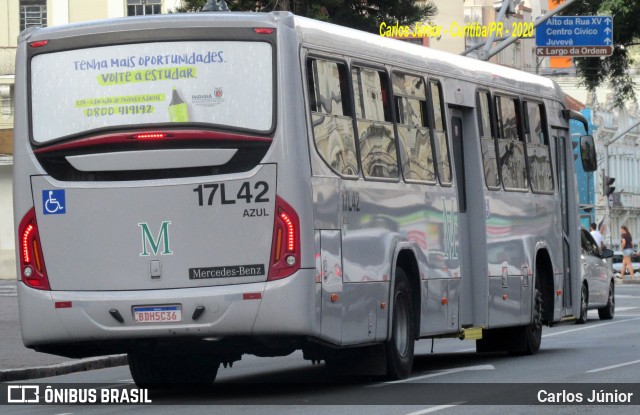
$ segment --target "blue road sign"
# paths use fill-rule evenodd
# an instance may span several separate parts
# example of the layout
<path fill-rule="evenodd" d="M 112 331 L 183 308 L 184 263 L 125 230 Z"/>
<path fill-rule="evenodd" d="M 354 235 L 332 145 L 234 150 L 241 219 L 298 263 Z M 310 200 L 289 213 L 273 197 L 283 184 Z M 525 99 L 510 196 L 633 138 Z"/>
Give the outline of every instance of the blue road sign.
<path fill-rule="evenodd" d="M 536 27 L 536 36 L 537 56 L 606 56 L 611 54 L 613 49 L 613 19 L 609 16 L 564 16 L 562 17 L 553 17 Z"/>

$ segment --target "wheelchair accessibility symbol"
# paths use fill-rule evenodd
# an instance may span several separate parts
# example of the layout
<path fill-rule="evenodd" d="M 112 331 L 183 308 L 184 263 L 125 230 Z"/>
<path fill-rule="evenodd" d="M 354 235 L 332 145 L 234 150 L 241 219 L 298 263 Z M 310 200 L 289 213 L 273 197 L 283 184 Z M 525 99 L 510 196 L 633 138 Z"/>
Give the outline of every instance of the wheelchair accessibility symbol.
<path fill-rule="evenodd" d="M 65 190 L 42 190 L 43 212 L 45 215 L 50 214 L 66 214 Z"/>

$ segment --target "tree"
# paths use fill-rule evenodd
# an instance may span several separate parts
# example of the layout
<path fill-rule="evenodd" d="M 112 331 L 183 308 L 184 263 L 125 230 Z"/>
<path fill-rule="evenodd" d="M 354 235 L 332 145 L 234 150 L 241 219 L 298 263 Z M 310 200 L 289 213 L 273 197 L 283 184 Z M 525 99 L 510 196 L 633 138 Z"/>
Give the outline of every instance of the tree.
<path fill-rule="evenodd" d="M 229 0 L 227 3 L 229 8 L 234 11 L 261 11 L 290 10 L 296 14 L 345 26 L 374 33 L 379 33 L 379 26 L 383 21 L 392 26 L 397 22 L 401 25 L 411 26 L 416 22 L 430 21 L 437 13 L 437 7 L 429 1 L 422 5 L 416 4 L 415 0 L 264 0 Z M 199 12 L 208 0 L 182 0 L 182 7 L 176 8 L 176 12 Z"/>
<path fill-rule="evenodd" d="M 197 12 L 201 11 L 202 7 L 207 3 L 207 0 L 181 0 L 181 7 L 176 7 L 174 11 L 178 13 Z"/>
<path fill-rule="evenodd" d="M 613 19 L 613 41 L 614 47 L 612 56 L 602 58 L 596 57 L 574 58 L 574 62 L 581 78 L 581 84 L 586 86 L 588 90 L 593 91 L 608 80 L 614 92 L 614 106 L 621 107 L 628 101 L 636 102 L 636 96 L 634 90 L 634 83 L 629 71 L 633 61 L 629 54 L 629 47 L 639 44 L 640 34 L 640 2 L 624 0 L 579 0 L 562 12 L 563 15 L 610 15 Z"/>

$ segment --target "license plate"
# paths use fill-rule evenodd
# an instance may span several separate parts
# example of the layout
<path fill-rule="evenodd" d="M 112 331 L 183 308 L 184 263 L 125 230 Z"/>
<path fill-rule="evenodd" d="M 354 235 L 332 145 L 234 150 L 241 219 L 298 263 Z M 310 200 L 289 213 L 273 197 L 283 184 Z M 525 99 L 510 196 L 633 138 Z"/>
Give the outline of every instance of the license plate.
<path fill-rule="evenodd" d="M 137 306 L 133 308 L 134 321 L 138 323 L 157 323 L 178 322 L 182 320 L 181 305 L 170 305 L 168 306 Z"/>

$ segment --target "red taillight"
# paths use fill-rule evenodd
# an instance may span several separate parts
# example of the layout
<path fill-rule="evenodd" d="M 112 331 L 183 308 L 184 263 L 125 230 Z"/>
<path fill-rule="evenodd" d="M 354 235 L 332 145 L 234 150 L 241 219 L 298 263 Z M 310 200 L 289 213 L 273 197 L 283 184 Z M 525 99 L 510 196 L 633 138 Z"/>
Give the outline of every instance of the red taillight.
<path fill-rule="evenodd" d="M 281 198 L 276 195 L 276 201 L 273 238 L 271 259 L 268 280 L 276 280 L 290 276 L 300 268 L 300 232 L 298 215 L 292 207 Z"/>
<path fill-rule="evenodd" d="M 132 137 L 135 139 L 144 140 L 151 140 L 167 138 L 169 137 L 168 134 L 164 133 L 142 133 L 138 134 L 136 134 Z"/>
<path fill-rule="evenodd" d="M 23 232 L 22 237 L 22 251 L 24 262 L 28 264 L 31 263 L 31 257 L 30 253 L 33 251 L 29 250 L 30 246 L 29 240 L 30 241 L 33 235 L 33 230 L 36 229 L 34 225 L 30 223 Z"/>
<path fill-rule="evenodd" d="M 281 220 L 285 223 L 286 240 L 286 244 L 287 252 L 293 252 L 295 249 L 295 242 L 296 244 L 295 236 L 296 228 L 293 224 L 291 219 L 287 213 L 283 211 L 279 215 Z"/>
<path fill-rule="evenodd" d="M 20 245 L 20 264 L 19 264 L 21 279 L 26 285 L 37 289 L 46 290 L 50 290 L 50 287 L 44 263 L 35 214 L 35 208 L 31 208 L 23 218 L 18 228 L 19 241 Z"/>
<path fill-rule="evenodd" d="M 273 33 L 275 29 L 271 28 L 254 28 L 254 32 L 258 34 L 271 34 Z"/>
<path fill-rule="evenodd" d="M 37 41 L 29 43 L 29 46 L 33 48 L 36 48 L 44 46 L 48 44 L 48 40 L 40 40 L 42 41 Z"/>

